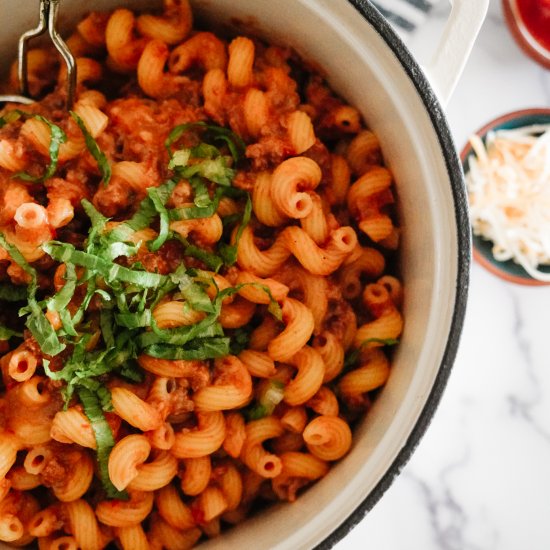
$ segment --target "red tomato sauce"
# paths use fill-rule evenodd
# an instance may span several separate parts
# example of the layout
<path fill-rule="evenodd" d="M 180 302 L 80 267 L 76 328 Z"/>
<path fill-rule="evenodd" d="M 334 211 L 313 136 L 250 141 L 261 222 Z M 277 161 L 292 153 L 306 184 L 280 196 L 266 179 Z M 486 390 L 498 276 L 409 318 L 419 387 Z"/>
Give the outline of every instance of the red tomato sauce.
<path fill-rule="evenodd" d="M 523 22 L 533 37 L 546 49 L 550 51 L 550 0 L 517 0 L 517 4 L 520 15 Z"/>

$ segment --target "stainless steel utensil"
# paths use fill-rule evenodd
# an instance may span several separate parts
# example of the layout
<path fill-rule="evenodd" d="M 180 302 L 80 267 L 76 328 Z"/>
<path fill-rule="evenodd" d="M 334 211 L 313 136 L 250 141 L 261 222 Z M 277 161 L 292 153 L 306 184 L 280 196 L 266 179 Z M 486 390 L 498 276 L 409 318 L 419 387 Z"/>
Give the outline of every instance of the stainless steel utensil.
<path fill-rule="evenodd" d="M 14 103 L 31 104 L 35 99 L 30 97 L 28 78 L 28 69 L 27 58 L 29 41 L 47 32 L 53 44 L 62 57 L 67 67 L 67 98 L 66 105 L 67 109 L 71 109 L 74 102 L 77 78 L 77 71 L 75 59 L 70 50 L 57 31 L 56 26 L 57 16 L 61 0 L 40 0 L 40 5 L 39 22 L 37 27 L 22 34 L 19 40 L 18 47 L 18 67 L 19 95 L 8 94 L 6 95 L 0 95 L 0 103 L 5 103 L 10 102 Z"/>

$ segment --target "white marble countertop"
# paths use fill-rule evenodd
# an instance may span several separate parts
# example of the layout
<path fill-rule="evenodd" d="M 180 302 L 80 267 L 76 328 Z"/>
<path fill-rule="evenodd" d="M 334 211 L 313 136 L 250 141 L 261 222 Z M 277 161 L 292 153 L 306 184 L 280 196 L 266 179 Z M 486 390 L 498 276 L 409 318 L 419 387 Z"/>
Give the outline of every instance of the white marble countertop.
<path fill-rule="evenodd" d="M 550 541 L 550 287 L 524 287 L 503 282 L 474 263 L 472 268 L 468 308 L 460 348 L 448 386 L 430 427 L 407 466 L 375 507 L 353 531 L 336 546 L 337 550 L 363 549 L 390 550 L 549 550 Z M 532 107 L 550 107 L 550 73 L 533 62 L 519 50 L 504 24 L 500 0 L 491 0 L 489 12 L 464 73 L 448 108 L 448 119 L 458 148 L 462 147 L 471 133 L 496 116 L 518 109 Z M 409 40 L 409 46 L 420 61 L 427 61 L 449 10 L 444 6 L 435 10 Z"/>

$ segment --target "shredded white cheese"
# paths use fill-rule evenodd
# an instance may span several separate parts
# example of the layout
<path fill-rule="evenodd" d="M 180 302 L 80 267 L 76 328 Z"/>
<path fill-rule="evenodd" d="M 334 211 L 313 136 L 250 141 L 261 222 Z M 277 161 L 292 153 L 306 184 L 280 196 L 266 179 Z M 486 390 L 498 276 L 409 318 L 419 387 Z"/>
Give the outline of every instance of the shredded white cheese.
<path fill-rule="evenodd" d="M 529 126 L 512 130 L 500 130 L 488 133 L 485 143 L 476 134 L 469 140 L 476 155 L 470 156 L 466 180 L 469 196 L 471 221 L 474 234 L 494 242 L 492 251 L 496 261 L 506 261 L 512 259 L 523 267 L 532 278 L 550 283 L 550 273 L 541 272 L 538 265 L 550 265 L 550 124 Z"/>

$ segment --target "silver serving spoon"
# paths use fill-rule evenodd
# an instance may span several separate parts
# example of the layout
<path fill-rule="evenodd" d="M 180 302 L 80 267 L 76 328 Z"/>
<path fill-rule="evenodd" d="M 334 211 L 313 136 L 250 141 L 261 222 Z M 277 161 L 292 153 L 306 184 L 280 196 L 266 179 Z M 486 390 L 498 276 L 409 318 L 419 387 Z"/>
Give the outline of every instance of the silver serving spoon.
<path fill-rule="evenodd" d="M 52 42 L 61 55 L 67 67 L 67 102 L 66 106 L 68 110 L 72 108 L 75 99 L 77 69 L 75 59 L 67 45 L 56 30 L 56 23 L 60 0 L 40 0 L 40 15 L 39 22 L 37 27 L 22 34 L 19 40 L 18 47 L 18 67 L 19 95 L 15 94 L 0 95 L 0 103 L 5 103 L 9 102 L 27 104 L 33 103 L 36 100 L 30 97 L 28 79 L 28 67 L 27 62 L 28 44 L 31 39 L 39 36 L 47 32 Z"/>

